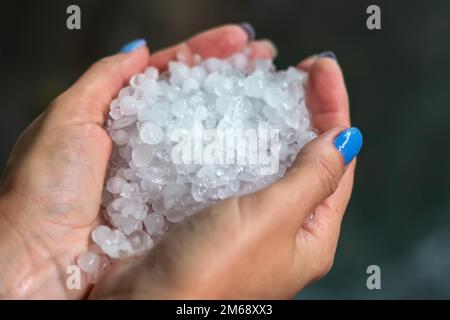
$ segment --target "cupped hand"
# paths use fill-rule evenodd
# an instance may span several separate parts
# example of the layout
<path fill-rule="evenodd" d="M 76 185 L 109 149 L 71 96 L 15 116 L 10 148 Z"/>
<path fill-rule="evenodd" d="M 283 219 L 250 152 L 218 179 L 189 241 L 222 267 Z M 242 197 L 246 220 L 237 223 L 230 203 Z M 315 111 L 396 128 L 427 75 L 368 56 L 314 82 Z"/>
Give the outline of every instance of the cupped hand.
<path fill-rule="evenodd" d="M 194 55 L 224 57 L 250 46 L 252 58 L 271 58 L 274 54 L 273 47 L 266 41 L 248 41 L 247 33 L 239 26 L 229 25 L 200 34 L 178 45 L 150 55 L 145 45 L 131 52 L 118 54 L 101 60 L 95 64 L 69 89 L 53 101 L 49 107 L 20 137 L 7 164 L 1 187 L 0 208 L 0 294 L 8 298 L 83 298 L 89 294 L 91 288 L 84 280 L 80 291 L 66 288 L 66 270 L 78 254 L 87 250 L 92 228 L 101 222 L 100 205 L 102 189 L 111 149 L 111 140 L 103 128 L 110 102 L 132 75 L 151 65 L 164 69 L 169 61 L 181 56 L 189 62 Z M 332 141 L 341 129 L 334 129 L 321 136 L 305 148 L 291 172 L 278 183 L 257 193 L 220 202 L 187 220 L 167 236 L 146 256 L 116 263 L 94 289 L 91 298 L 127 297 L 152 298 L 251 297 L 290 297 L 309 282 L 325 273 L 331 264 L 339 232 L 339 225 L 351 192 L 354 167 L 354 160 L 345 170 L 342 156 L 333 146 Z M 349 127 L 348 102 L 342 75 L 335 61 L 328 58 L 309 58 L 299 66 L 310 73 L 307 89 L 307 97 L 314 126 L 322 132 L 334 127 Z"/>
<path fill-rule="evenodd" d="M 313 124 L 321 135 L 302 149 L 293 166 L 283 178 L 274 184 L 258 192 L 221 201 L 190 217 L 171 232 L 146 256 L 116 264 L 94 289 L 91 298 L 183 299 L 270 299 L 291 298 L 306 285 L 324 276 L 331 269 L 338 240 L 341 222 L 351 194 L 355 164 L 354 158 L 358 152 L 362 142 L 359 131 L 355 129 L 344 130 L 350 126 L 348 99 L 342 73 L 333 55 L 328 53 L 302 61 L 297 67 L 309 72 L 306 93 Z"/>
<path fill-rule="evenodd" d="M 16 143 L 2 177 L 0 189 L 0 295 L 9 298 L 84 298 L 90 289 L 85 280 L 80 290 L 71 290 L 66 287 L 67 266 L 73 265 L 78 254 L 88 250 L 91 229 L 101 222 L 100 204 L 106 169 L 111 152 L 111 139 L 103 128 L 110 102 L 135 73 L 142 71 L 150 64 L 164 70 L 169 60 L 182 57 L 188 62 L 192 61 L 194 55 L 224 57 L 250 46 L 253 57 L 270 58 L 273 52 L 267 41 L 252 41 L 245 30 L 237 25 L 227 25 L 199 34 L 177 45 L 150 55 L 145 45 L 128 52 L 124 52 L 102 59 L 94 64 L 76 83 L 52 102 L 46 111 L 29 126 Z"/>

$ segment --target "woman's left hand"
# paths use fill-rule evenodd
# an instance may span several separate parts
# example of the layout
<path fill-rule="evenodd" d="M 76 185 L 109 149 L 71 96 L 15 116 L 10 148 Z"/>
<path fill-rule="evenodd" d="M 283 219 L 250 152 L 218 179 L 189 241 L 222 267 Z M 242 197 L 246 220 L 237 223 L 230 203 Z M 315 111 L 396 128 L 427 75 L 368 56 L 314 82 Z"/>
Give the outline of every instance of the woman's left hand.
<path fill-rule="evenodd" d="M 224 57 L 243 50 L 248 45 L 252 50 L 254 58 L 271 58 L 274 52 L 267 41 L 250 41 L 247 32 L 238 25 L 227 25 L 199 34 L 176 46 L 162 50 L 151 55 L 145 45 L 130 52 L 124 52 L 102 59 L 94 64 L 76 83 L 52 102 L 46 111 L 33 122 L 19 138 L 7 164 L 0 188 L 0 296 L 11 298 L 86 298 L 90 288 L 87 282 L 83 281 L 80 290 L 72 290 L 66 287 L 67 267 L 74 263 L 76 256 L 88 249 L 91 230 L 103 220 L 100 211 L 101 195 L 112 144 L 109 136 L 103 127 L 111 101 L 134 74 L 142 71 L 150 65 L 163 69 L 169 61 L 181 56 L 190 61 L 195 53 L 205 57 Z"/>

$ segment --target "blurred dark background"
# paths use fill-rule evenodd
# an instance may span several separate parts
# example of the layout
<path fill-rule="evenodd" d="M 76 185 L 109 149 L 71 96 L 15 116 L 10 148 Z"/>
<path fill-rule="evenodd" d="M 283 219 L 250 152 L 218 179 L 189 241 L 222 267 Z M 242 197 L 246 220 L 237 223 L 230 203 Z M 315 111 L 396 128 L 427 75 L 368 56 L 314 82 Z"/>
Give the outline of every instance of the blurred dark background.
<path fill-rule="evenodd" d="M 350 97 L 353 123 L 363 131 L 365 144 L 359 157 L 354 192 L 342 228 L 342 234 L 333 269 L 324 279 L 301 292 L 297 298 L 450 298 L 450 81 L 450 1 L 371 1 L 255 0 L 251 1 L 211 0 L 109 1 L 105 0 L 67 1 L 2 1 L 0 12 L 0 167 L 4 166 L 11 148 L 20 133 L 47 105 L 52 99 L 64 90 L 96 59 L 115 52 L 126 42 L 144 36 L 153 50 L 175 43 L 207 28 L 225 23 L 247 21 L 254 25 L 258 37 L 272 39 L 278 47 L 277 65 L 284 68 L 312 54 L 328 50 L 335 51 L 345 75 Z M 70 32 L 66 27 L 66 7 L 71 4 L 80 5 L 82 14 L 82 30 Z M 381 7 L 382 30 L 371 31 L 366 28 L 366 9 L 372 3 Z M 366 286 L 366 267 L 373 264 L 381 266 L 381 290 L 368 290 Z"/>

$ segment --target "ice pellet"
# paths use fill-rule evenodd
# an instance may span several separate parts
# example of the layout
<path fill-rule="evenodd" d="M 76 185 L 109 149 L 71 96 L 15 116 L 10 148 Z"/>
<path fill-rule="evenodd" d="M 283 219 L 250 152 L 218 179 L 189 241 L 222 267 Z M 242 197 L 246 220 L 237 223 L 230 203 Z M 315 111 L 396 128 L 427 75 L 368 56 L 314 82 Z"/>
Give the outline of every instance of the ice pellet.
<path fill-rule="evenodd" d="M 88 273 L 95 273 L 99 272 L 101 262 L 99 256 L 92 252 L 88 251 L 79 255 L 77 259 L 77 263 L 83 271 L 84 271 Z"/>
<path fill-rule="evenodd" d="M 190 66 L 181 61 L 169 62 L 168 71 L 160 73 L 153 66 L 131 78 L 130 85 L 122 89 L 110 106 L 110 117 L 105 127 L 113 140 L 113 149 L 106 180 L 102 204 L 106 221 L 104 225 L 97 226 L 92 233 L 92 239 L 98 251 L 82 253 L 76 261 L 86 273 L 96 273 L 99 269 L 102 256 L 117 259 L 146 253 L 174 225 L 216 201 L 230 197 L 256 191 L 280 179 L 291 165 L 302 147 L 316 136 L 311 127 L 303 89 L 308 75 L 293 67 L 277 72 L 271 60 L 251 61 L 246 50 L 225 59 L 193 57 L 194 65 Z"/>

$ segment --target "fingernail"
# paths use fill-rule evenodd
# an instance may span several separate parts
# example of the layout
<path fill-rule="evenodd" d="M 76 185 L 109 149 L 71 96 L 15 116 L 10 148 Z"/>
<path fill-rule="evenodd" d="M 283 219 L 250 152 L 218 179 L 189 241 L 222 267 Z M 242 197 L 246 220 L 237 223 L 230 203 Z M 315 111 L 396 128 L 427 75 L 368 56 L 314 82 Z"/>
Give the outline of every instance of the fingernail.
<path fill-rule="evenodd" d="M 338 61 L 336 55 L 331 51 L 327 51 L 322 53 L 317 56 L 319 59 L 322 58 L 330 58 L 336 61 L 336 62 Z"/>
<path fill-rule="evenodd" d="M 363 141 L 362 135 L 359 129 L 355 127 L 346 129 L 342 132 L 336 137 L 334 141 L 334 145 L 343 156 L 345 165 L 346 165 L 354 159 L 359 152 L 362 146 L 362 139 Z"/>
<path fill-rule="evenodd" d="M 252 41 L 255 39 L 256 35 L 255 29 L 254 28 L 251 24 L 247 22 L 242 22 L 244 23 L 240 23 L 240 27 L 246 32 L 248 38 L 248 42 Z"/>
<path fill-rule="evenodd" d="M 137 39 L 123 46 L 120 50 L 121 53 L 128 53 L 133 51 L 145 45 L 146 44 L 146 40 L 144 39 Z"/>
<path fill-rule="evenodd" d="M 261 40 L 269 49 L 271 52 L 272 57 L 275 58 L 278 54 L 278 50 L 273 42 L 267 39 L 263 39 L 265 40 Z"/>

